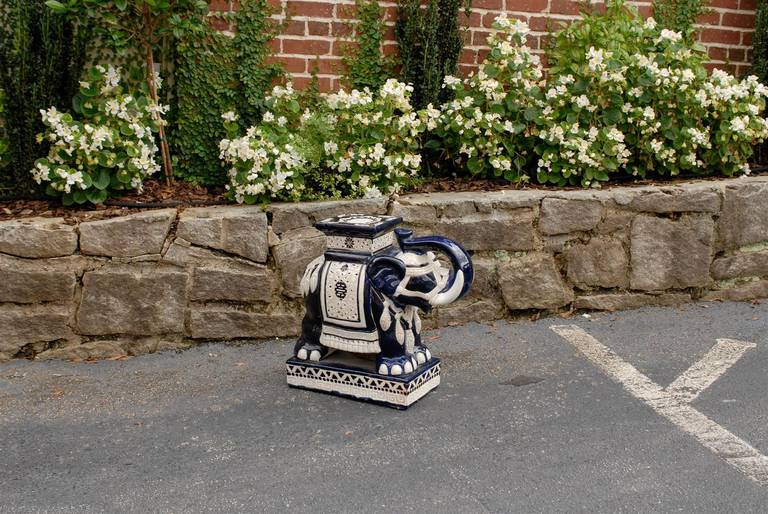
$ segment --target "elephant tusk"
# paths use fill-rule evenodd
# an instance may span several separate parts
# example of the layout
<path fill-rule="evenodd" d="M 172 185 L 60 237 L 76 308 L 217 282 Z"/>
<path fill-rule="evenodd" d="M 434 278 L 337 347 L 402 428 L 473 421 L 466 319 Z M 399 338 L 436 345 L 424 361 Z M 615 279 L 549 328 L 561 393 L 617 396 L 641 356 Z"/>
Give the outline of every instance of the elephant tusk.
<path fill-rule="evenodd" d="M 455 279 L 451 287 L 447 291 L 439 293 L 435 297 L 430 303 L 433 306 L 446 305 L 456 300 L 460 295 L 464 285 L 464 272 L 460 270 L 455 274 Z"/>

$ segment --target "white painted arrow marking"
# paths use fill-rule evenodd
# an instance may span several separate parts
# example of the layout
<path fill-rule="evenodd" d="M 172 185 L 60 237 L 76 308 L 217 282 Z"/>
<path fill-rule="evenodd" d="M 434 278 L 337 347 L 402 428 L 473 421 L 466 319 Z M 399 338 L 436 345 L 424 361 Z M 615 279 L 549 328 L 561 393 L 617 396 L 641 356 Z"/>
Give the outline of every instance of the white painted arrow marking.
<path fill-rule="evenodd" d="M 702 445 L 759 484 L 768 486 L 768 458 L 748 443 L 733 434 L 688 404 L 688 402 L 709 386 L 748 349 L 755 344 L 729 340 L 718 340 L 718 344 L 700 361 L 695 364 L 667 388 L 662 388 L 593 337 L 576 325 L 550 327 L 559 335 L 568 341 L 588 359 L 612 379 L 622 385 L 628 392 L 648 405 L 658 414 L 698 440 Z M 706 364 L 718 362 L 719 355 L 723 364 Z M 737 352 L 739 357 L 732 358 Z M 672 387 L 677 382 L 679 387 Z"/>
<path fill-rule="evenodd" d="M 753 343 L 730 339 L 718 339 L 716 345 L 700 360 L 689 368 L 669 385 L 665 390 L 682 402 L 689 403 L 695 399 L 726 371 L 740 359 L 747 350 L 757 346 Z"/>

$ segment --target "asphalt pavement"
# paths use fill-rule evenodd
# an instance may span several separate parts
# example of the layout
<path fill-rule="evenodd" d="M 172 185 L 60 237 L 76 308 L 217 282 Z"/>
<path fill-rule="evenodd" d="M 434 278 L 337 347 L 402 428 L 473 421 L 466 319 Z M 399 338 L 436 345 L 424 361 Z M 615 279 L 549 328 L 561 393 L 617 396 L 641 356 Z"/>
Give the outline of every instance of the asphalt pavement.
<path fill-rule="evenodd" d="M 764 475 L 768 446 L 768 303 L 712 303 L 562 318 L 466 325 L 427 332 L 424 339 L 443 362 L 442 385 L 408 410 L 402 411 L 287 387 L 283 367 L 294 343 L 285 339 L 238 345 L 208 344 L 187 351 L 148 355 L 123 361 L 88 363 L 14 361 L 0 364 L 0 512 L 561 512 L 768 512 L 768 475 Z M 738 353 L 689 370 L 698 361 L 705 362 L 719 339 L 739 340 Z M 683 380 L 688 400 L 659 402 L 656 386 L 670 391 Z M 583 338 L 569 338 L 551 328 L 564 325 Z M 745 461 L 734 446 L 755 450 Z M 703 430 L 697 419 L 710 420 Z"/>

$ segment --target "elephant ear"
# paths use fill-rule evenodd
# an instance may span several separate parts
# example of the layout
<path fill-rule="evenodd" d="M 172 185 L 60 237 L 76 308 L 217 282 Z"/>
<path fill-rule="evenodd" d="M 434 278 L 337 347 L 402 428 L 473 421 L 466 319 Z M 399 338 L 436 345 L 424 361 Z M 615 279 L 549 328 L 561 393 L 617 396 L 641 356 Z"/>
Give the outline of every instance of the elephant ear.
<path fill-rule="evenodd" d="M 404 263 L 398 259 L 390 256 L 378 256 L 371 259 L 367 267 L 366 273 L 371 284 L 378 291 L 388 297 L 392 297 L 406 274 L 406 268 Z"/>

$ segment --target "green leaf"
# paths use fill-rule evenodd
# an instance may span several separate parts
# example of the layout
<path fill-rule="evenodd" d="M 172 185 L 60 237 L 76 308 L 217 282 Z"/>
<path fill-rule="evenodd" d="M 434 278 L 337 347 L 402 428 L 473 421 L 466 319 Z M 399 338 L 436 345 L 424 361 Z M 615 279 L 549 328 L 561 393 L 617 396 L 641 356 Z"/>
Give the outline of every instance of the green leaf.
<path fill-rule="evenodd" d="M 94 204 L 100 204 L 104 202 L 107 198 L 108 194 L 106 190 L 89 190 L 86 192 L 86 196 L 89 201 Z"/>
<path fill-rule="evenodd" d="M 127 7 L 128 1 L 126 0 L 114 0 L 116 7 L 121 11 L 125 11 Z"/>
<path fill-rule="evenodd" d="M 111 175 L 107 169 L 101 168 L 96 174 L 93 178 L 93 186 L 100 190 L 105 190 L 109 186 L 111 179 Z"/>
<path fill-rule="evenodd" d="M 76 190 L 72 195 L 72 197 L 75 203 L 79 204 L 83 204 L 88 201 L 88 199 L 85 192 L 81 190 Z"/>
<path fill-rule="evenodd" d="M 60 2 L 56 0 L 46 0 L 45 5 L 56 12 L 61 13 L 63 13 L 67 11 L 67 9 L 65 5 Z"/>
<path fill-rule="evenodd" d="M 524 114 L 524 118 L 528 121 L 532 121 L 536 119 L 540 114 L 540 110 L 538 108 L 534 107 L 529 107 L 525 109 Z"/>

